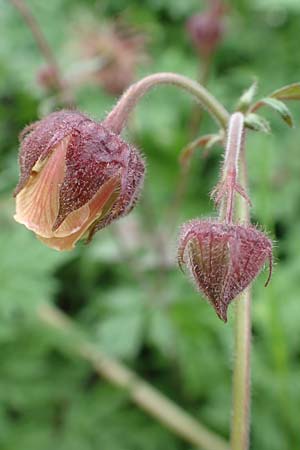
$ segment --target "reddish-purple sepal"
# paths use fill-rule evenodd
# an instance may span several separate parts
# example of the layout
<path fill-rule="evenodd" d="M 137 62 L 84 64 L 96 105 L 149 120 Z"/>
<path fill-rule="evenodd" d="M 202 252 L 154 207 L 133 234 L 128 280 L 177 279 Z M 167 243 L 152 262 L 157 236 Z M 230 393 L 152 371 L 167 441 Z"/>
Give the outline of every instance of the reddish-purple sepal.
<path fill-rule="evenodd" d="M 23 188 L 27 182 L 35 165 L 39 161 L 43 161 L 49 154 L 53 148 L 69 134 L 76 127 L 81 123 L 87 121 L 91 121 L 87 117 L 77 111 L 71 111 L 64 110 L 50 114 L 41 120 L 34 123 L 24 129 L 20 136 L 20 140 L 21 144 L 19 156 L 20 176 L 19 182 L 15 190 L 14 195 L 17 195 Z"/>
<path fill-rule="evenodd" d="M 63 221 L 67 215 L 90 201 L 98 191 L 108 180 L 117 175 L 120 177 L 120 186 L 122 183 L 122 179 L 127 176 L 130 154 L 133 149 L 117 135 L 96 122 L 82 123 L 82 125 L 72 132 L 69 143 L 66 155 L 66 170 L 64 180 L 60 189 L 59 202 L 60 206 L 58 216 L 52 229 L 57 229 Z"/>
<path fill-rule="evenodd" d="M 270 280 L 272 269 L 272 242 L 266 235 L 251 225 L 247 226 L 234 224 L 228 224 L 196 219 L 183 225 L 181 230 L 178 254 L 178 263 L 181 268 L 186 266 L 196 286 L 205 296 L 213 306 L 218 316 L 225 322 L 227 321 L 227 310 L 230 302 L 246 289 L 259 273 L 268 259 L 270 266 L 270 271 L 266 286 Z"/>

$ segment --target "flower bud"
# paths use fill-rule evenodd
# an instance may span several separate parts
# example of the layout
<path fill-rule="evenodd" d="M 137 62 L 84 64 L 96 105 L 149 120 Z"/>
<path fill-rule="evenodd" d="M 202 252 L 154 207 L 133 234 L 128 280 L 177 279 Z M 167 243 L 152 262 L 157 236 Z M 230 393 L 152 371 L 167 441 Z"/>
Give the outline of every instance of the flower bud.
<path fill-rule="evenodd" d="M 244 291 L 261 270 L 264 264 L 269 259 L 270 271 L 266 286 L 270 280 L 272 269 L 272 243 L 266 235 L 252 226 L 222 223 L 195 219 L 183 225 L 181 230 L 178 254 L 178 262 L 181 268 L 186 265 L 191 276 L 200 292 L 202 292 L 214 308 L 218 316 L 225 322 L 227 321 L 227 309 L 231 301 Z"/>
<path fill-rule="evenodd" d="M 60 111 L 52 114 L 26 128 L 21 136 L 21 146 L 19 158 L 20 170 L 20 181 L 15 191 L 16 201 L 16 210 L 15 219 L 36 233 L 37 237 L 47 245 L 58 250 L 68 250 L 73 248 L 77 241 L 86 235 L 89 242 L 94 233 L 130 211 L 136 202 L 144 177 L 145 167 L 144 162 L 139 152 L 102 124 L 94 121 L 77 111 Z"/>
<path fill-rule="evenodd" d="M 47 65 L 40 68 L 37 73 L 37 81 L 40 86 L 46 90 L 50 92 L 56 91 L 58 86 L 57 73 L 56 68 L 52 66 Z"/>
<path fill-rule="evenodd" d="M 224 26 L 222 18 L 226 8 L 222 1 L 218 0 L 214 0 L 211 4 L 209 9 L 203 13 L 193 15 L 187 22 L 187 30 L 196 48 L 203 57 L 208 57 L 213 53 L 223 38 L 224 30 Z"/>

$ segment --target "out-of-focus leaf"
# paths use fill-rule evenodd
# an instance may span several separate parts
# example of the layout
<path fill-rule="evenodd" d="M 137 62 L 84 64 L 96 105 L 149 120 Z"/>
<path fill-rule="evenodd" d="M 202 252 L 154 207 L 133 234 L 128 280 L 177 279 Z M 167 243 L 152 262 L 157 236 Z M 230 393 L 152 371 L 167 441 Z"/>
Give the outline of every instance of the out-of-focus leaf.
<path fill-rule="evenodd" d="M 279 100 L 300 100 L 300 83 L 297 82 L 283 87 L 275 91 L 268 96 Z"/>
<path fill-rule="evenodd" d="M 174 327 L 170 318 L 167 311 L 161 310 L 161 308 L 153 308 L 150 318 L 149 325 L 148 339 L 150 343 L 156 347 L 163 354 L 168 357 L 172 357 L 174 354 L 175 345 L 176 341 L 176 335 Z"/>
<path fill-rule="evenodd" d="M 267 97 L 259 101 L 260 104 L 268 106 L 272 109 L 279 113 L 282 118 L 290 127 L 294 126 L 293 118 L 291 113 L 286 105 L 281 101 L 275 98 Z"/>
<path fill-rule="evenodd" d="M 257 90 L 257 86 L 258 84 L 256 79 L 251 85 L 242 95 L 238 101 L 236 109 L 243 112 L 247 110 L 249 106 L 252 102 L 256 94 Z"/>
<path fill-rule="evenodd" d="M 0 238 L 0 247 L 1 251 L 0 266 L 0 313 L 5 315 L 20 308 L 23 312 L 30 311 L 40 303 L 50 299 L 56 289 L 56 283 L 52 275 L 55 269 L 69 258 L 72 257 L 71 253 L 61 253 L 48 249 L 34 237 L 33 233 L 29 231 L 24 227 L 18 224 L 11 223 L 9 227 L 1 229 Z"/>
<path fill-rule="evenodd" d="M 271 128 L 269 122 L 264 118 L 256 114 L 252 113 L 251 113 L 246 116 L 245 121 L 246 126 L 251 129 L 255 131 L 263 132 L 267 134 L 271 132 Z"/>
<path fill-rule="evenodd" d="M 98 300 L 106 310 L 104 317 L 100 317 L 96 329 L 96 339 L 105 351 L 119 357 L 128 358 L 132 358 L 137 355 L 142 342 L 142 338 L 145 322 L 145 317 L 143 295 L 138 290 L 130 289 L 113 289 L 108 295 L 98 294 Z"/>

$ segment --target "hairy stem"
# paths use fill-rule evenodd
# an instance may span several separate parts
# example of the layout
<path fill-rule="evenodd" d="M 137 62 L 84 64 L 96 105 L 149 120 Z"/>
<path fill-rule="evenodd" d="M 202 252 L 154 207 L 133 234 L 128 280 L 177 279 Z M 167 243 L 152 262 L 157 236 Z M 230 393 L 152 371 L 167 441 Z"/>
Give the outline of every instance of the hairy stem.
<path fill-rule="evenodd" d="M 55 307 L 48 305 L 43 305 L 38 311 L 39 319 L 45 324 L 70 336 L 74 349 L 81 357 L 89 362 L 97 373 L 115 385 L 126 390 L 132 399 L 138 406 L 190 444 L 204 450 L 230 450 L 229 445 L 221 438 L 209 430 L 197 421 L 181 408 L 166 397 L 153 387 L 143 380 L 135 373 L 119 362 L 104 353 L 79 333 L 75 326 L 69 318 Z"/>
<path fill-rule="evenodd" d="M 127 122 L 130 114 L 138 102 L 150 89 L 159 84 L 173 84 L 188 92 L 196 98 L 204 109 L 206 109 L 218 123 L 225 129 L 228 121 L 229 115 L 225 108 L 202 86 L 198 83 L 184 76 L 174 73 L 157 73 L 147 76 L 129 87 L 121 97 L 116 105 L 106 118 L 103 123 L 117 133 L 120 134 Z"/>
<path fill-rule="evenodd" d="M 250 363 L 251 341 L 251 292 L 249 287 L 240 297 L 236 303 L 235 343 L 235 356 L 233 374 L 233 397 L 232 416 L 231 439 L 231 450 L 248 450 L 249 446 L 250 399 Z M 239 207 L 236 218 L 244 223 L 249 223 L 250 219 L 249 208 L 249 204 L 244 199 L 240 199 Z M 241 160 L 240 181 L 243 188 L 247 190 L 247 171 L 245 155 L 245 150 L 241 155 Z"/>
<path fill-rule="evenodd" d="M 219 219 L 223 220 L 227 223 L 232 223 L 233 221 L 236 193 L 238 192 L 249 204 L 250 201 L 244 188 L 238 182 L 239 164 L 240 156 L 243 150 L 245 138 L 244 115 L 239 112 L 235 112 L 230 118 L 228 126 L 226 147 L 223 167 L 222 172 L 222 178 L 213 192 L 212 195 L 217 205 L 221 204 Z"/>
<path fill-rule="evenodd" d="M 233 216 L 234 201 L 235 189 L 237 182 L 238 173 L 238 169 L 240 154 L 244 144 L 244 118 L 243 114 L 236 112 L 231 117 L 228 127 L 228 136 L 225 155 L 223 180 L 228 183 L 227 205 L 226 212 L 226 222 L 232 222 Z"/>

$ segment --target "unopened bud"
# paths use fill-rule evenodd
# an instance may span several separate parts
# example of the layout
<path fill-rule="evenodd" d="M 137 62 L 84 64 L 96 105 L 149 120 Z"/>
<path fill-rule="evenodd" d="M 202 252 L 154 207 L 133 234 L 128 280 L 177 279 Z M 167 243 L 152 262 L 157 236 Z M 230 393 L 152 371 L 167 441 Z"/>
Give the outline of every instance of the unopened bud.
<path fill-rule="evenodd" d="M 215 0 L 209 9 L 203 13 L 196 14 L 189 19 L 187 23 L 187 30 L 196 48 L 202 56 L 207 57 L 211 55 L 216 49 L 223 37 L 224 31 L 224 26 L 222 18 L 226 8 L 222 1 Z"/>
<path fill-rule="evenodd" d="M 53 113 L 25 129 L 21 138 L 21 146 L 19 158 L 20 168 L 20 180 L 15 192 L 16 198 L 16 220 L 35 232 L 39 239 L 49 246 L 58 250 L 70 250 L 85 234 L 89 241 L 94 233 L 130 211 L 136 202 L 144 177 L 145 167 L 143 159 L 138 151 L 109 129 L 76 111 L 62 111 Z"/>
<path fill-rule="evenodd" d="M 58 84 L 57 71 L 55 67 L 51 66 L 47 65 L 49 66 L 44 66 L 39 69 L 37 73 L 37 81 L 40 86 L 46 90 L 51 92 L 57 90 L 58 86 Z"/>

